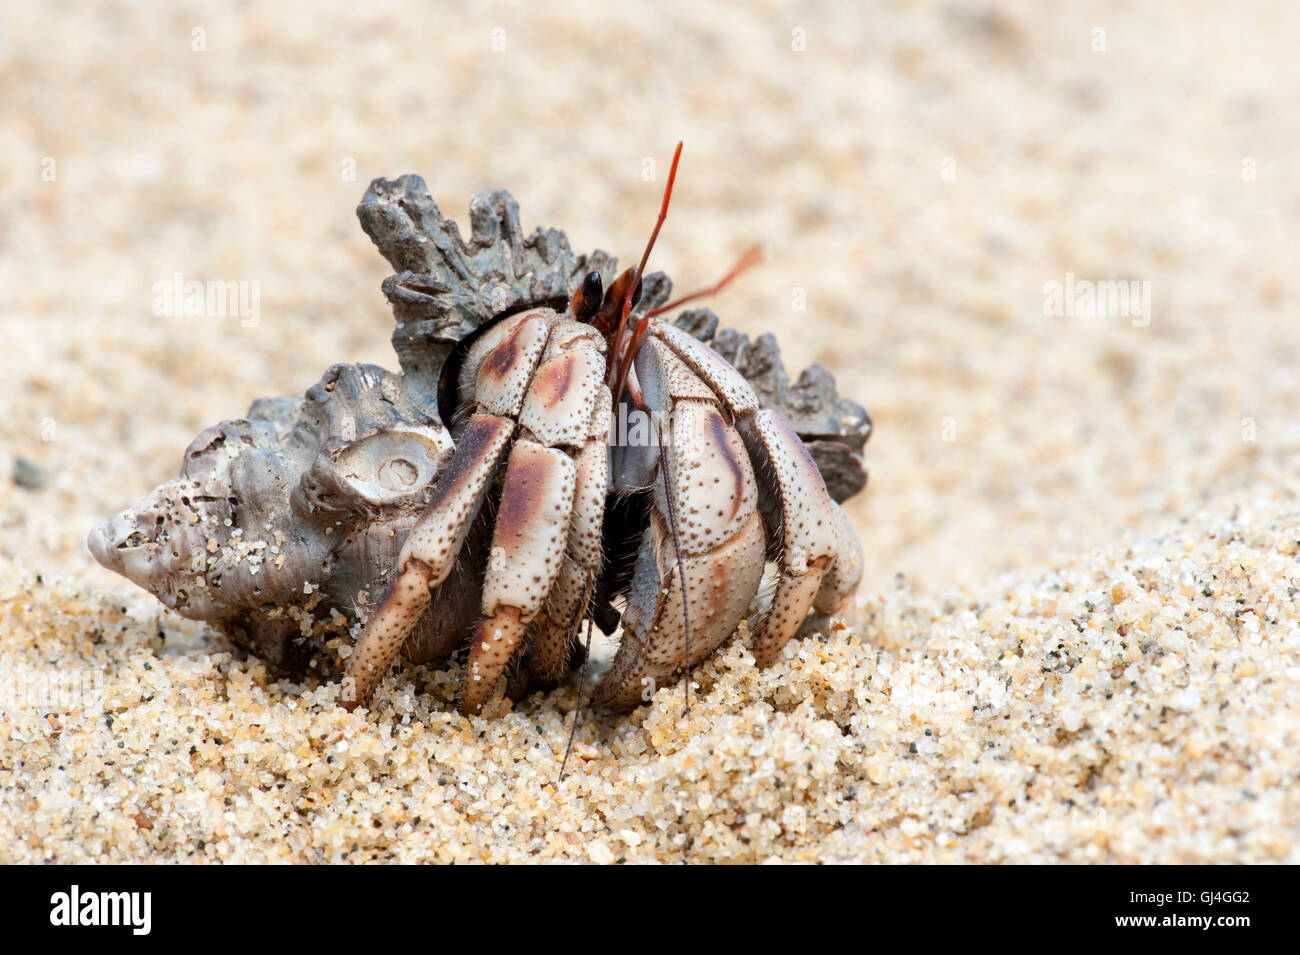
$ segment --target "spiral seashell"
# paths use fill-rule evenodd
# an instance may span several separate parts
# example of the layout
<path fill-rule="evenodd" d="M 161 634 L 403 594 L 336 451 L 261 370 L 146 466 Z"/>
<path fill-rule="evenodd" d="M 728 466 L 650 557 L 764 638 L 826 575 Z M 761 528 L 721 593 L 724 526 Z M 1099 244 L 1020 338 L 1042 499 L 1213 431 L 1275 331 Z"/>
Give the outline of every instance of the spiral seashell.
<path fill-rule="evenodd" d="M 405 399 L 399 377 L 373 365 L 333 365 L 302 399 L 258 399 L 243 419 L 225 421 L 201 433 L 185 452 L 180 477 L 157 488 L 144 502 L 94 527 L 87 543 L 98 562 L 139 584 L 180 615 L 209 622 L 243 646 L 285 670 L 300 670 L 320 639 L 312 625 L 313 611 L 337 608 L 351 622 L 369 595 L 389 579 L 405 536 L 427 501 L 429 483 L 454 444 L 446 428 Z"/>

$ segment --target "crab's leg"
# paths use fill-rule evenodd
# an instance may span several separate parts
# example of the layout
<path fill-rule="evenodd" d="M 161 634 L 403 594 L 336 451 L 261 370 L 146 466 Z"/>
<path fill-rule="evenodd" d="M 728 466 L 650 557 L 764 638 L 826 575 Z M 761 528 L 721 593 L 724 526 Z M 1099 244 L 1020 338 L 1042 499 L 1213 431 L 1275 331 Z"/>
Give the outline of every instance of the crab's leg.
<path fill-rule="evenodd" d="M 564 451 L 547 448 L 531 440 L 521 438 L 511 451 L 493 538 L 493 548 L 483 589 L 484 616 L 473 635 L 462 693 L 462 711 L 467 714 L 478 713 L 523 640 L 525 630 L 545 602 L 563 558 L 576 481 L 574 463 Z"/>
<path fill-rule="evenodd" d="M 430 600 L 431 567 L 421 561 L 412 559 L 393 582 L 386 595 L 367 622 L 363 636 L 354 649 L 342 686 L 339 702 L 349 711 L 368 704 L 379 682 L 428 607 Z"/>
<path fill-rule="evenodd" d="M 636 361 L 638 381 L 648 407 L 668 412 L 665 454 L 667 473 L 655 482 L 650 525 L 645 532 L 628 596 L 621 643 L 612 666 L 596 689 L 595 704 L 611 708 L 628 708 L 642 701 L 644 692 L 686 663 L 686 620 L 690 621 L 690 663 L 703 658 L 734 632 L 756 594 L 763 572 L 764 534 L 757 508 L 758 491 L 750 461 L 740 436 L 728 422 L 713 391 L 660 342 L 649 337 Z M 638 448 L 628 448 L 615 473 L 631 482 Z M 668 493 L 672 495 L 672 511 L 677 520 L 676 534 L 670 526 Z"/>
<path fill-rule="evenodd" d="M 544 679 L 558 680 L 566 670 L 570 649 L 580 623 L 586 612 L 595 580 L 602 563 L 602 530 L 608 474 L 608 450 L 604 438 L 590 440 L 577 459 L 576 486 L 565 554 L 560 570 L 538 623 L 536 650 L 538 669 Z"/>
<path fill-rule="evenodd" d="M 858 587 L 864 572 L 864 553 L 860 539 L 839 504 L 832 501 L 835 543 L 835 558 L 828 571 L 823 577 L 821 587 L 814 601 L 815 609 L 822 614 L 841 613 Z"/>
<path fill-rule="evenodd" d="M 574 421 L 589 420 L 585 435 L 580 440 L 575 432 L 562 433 L 542 420 L 546 408 L 530 405 L 526 416 L 532 427 L 558 441 L 584 441 L 576 459 L 576 486 L 565 556 L 545 608 L 539 619 L 535 651 L 538 670 L 544 679 L 557 680 L 564 674 L 578 626 L 584 616 L 603 560 L 602 533 L 608 483 L 608 439 L 611 410 L 610 394 L 598 370 L 603 365 L 605 344 L 601 336 L 588 333 L 585 326 L 576 323 L 558 328 L 552 343 L 557 353 L 547 364 L 562 358 L 562 352 L 573 352 L 573 358 L 563 358 L 569 371 L 576 370 L 583 376 L 572 396 L 578 407 L 563 409 Z M 585 395 L 595 398 L 589 411 Z"/>
<path fill-rule="evenodd" d="M 758 666 L 771 664 L 805 619 L 837 554 L 836 507 L 816 466 L 800 439 L 776 413 L 765 409 L 741 421 L 740 429 L 758 470 L 761 495 L 760 508 L 769 522 L 769 551 L 779 564 L 779 577 L 770 610 L 754 636 L 753 649 Z"/>
<path fill-rule="evenodd" d="M 405 543 L 398 564 L 402 571 L 367 623 L 345 673 L 341 703 L 350 710 L 366 704 L 418 622 L 429 600 L 416 594 L 416 584 L 425 579 L 427 589 L 439 586 L 451 571 L 485 495 L 485 491 L 510 442 L 528 386 L 549 336 L 555 313 L 541 311 L 517 315 L 490 329 L 469 351 L 462 374 L 473 382 L 479 413 L 472 415 L 445 470 L 439 474 L 429 504 Z"/>
<path fill-rule="evenodd" d="M 733 417 L 759 470 L 760 509 L 768 526 L 769 555 L 779 562 L 780 575 L 768 617 L 756 633 L 754 648 L 757 664 L 768 666 L 798 629 L 814 604 L 824 613 L 840 608 L 859 583 L 863 568 L 861 545 L 847 519 L 826 491 L 824 481 L 800 439 L 779 416 L 769 410 L 759 411 L 755 395 L 745 378 L 708 347 L 673 326 L 656 321 L 651 332 L 716 394 L 721 404 Z"/>
<path fill-rule="evenodd" d="M 430 601 L 428 591 L 442 583 L 453 568 L 455 559 L 483 499 L 488 482 L 498 466 L 515 427 L 512 420 L 488 413 L 472 416 L 445 471 L 440 475 L 427 508 L 405 544 L 399 560 L 400 574 L 367 622 L 352 655 L 344 680 L 341 704 L 349 710 L 366 705 Z"/>
<path fill-rule="evenodd" d="M 559 634 L 550 613 L 543 617 L 538 640 L 539 670 L 562 669 L 570 631 L 583 616 L 592 581 L 600 565 L 600 545 L 607 473 L 605 440 L 609 418 L 608 392 L 604 385 L 604 340 L 592 327 L 571 321 L 557 322 L 519 408 L 522 435 L 509 461 L 483 595 L 484 618 L 474 636 L 462 696 L 462 711 L 477 713 L 522 641 L 527 626 L 549 602 L 562 608 Z"/>

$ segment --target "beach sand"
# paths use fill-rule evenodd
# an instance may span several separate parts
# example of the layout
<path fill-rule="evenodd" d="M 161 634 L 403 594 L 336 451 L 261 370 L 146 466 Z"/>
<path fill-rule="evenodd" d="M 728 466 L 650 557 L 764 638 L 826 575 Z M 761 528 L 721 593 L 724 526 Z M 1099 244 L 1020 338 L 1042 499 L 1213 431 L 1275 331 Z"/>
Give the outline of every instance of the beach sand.
<path fill-rule="evenodd" d="M 1300 862 L 1300 391 L 1296 326 L 1300 11 L 1284 5 L 1185 4 L 1170 12 L 1095 1 L 1054 11 L 1029 3 L 728 8 L 673 2 L 636 15 L 593 3 L 527 11 L 488 2 L 466 12 L 380 2 L 364 13 L 334 2 L 252 13 L 215 3 L 142 8 L 85 4 L 0 10 L 0 336 L 0 861 L 464 861 Z M 299 395 L 337 360 L 396 366 L 380 282 L 389 272 L 353 214 L 370 178 L 419 172 L 444 211 L 465 225 L 472 194 L 507 187 L 519 201 L 524 225 L 564 228 L 575 249 L 640 254 L 676 140 L 686 141 L 673 207 L 652 259 L 682 290 L 712 281 L 755 238 L 767 242 L 768 261 L 711 304 L 727 326 L 777 334 L 791 371 L 818 361 L 873 415 L 869 488 L 847 506 L 869 562 L 854 609 L 825 633 L 792 643 L 777 666 L 756 671 L 743 633 L 701 669 L 689 713 L 679 684 L 629 716 L 584 713 L 566 780 L 557 780 L 578 688 L 532 697 L 490 719 L 464 720 L 453 707 L 460 674 L 447 665 L 396 669 L 367 714 L 339 710 L 332 684 L 290 684 L 93 561 L 84 545 L 89 528 L 174 475 L 191 437 L 264 395 Z M 155 284 L 174 278 L 258 282 L 255 316 L 155 315 Z M 1133 281 L 1135 310 L 1052 314 L 1051 289 Z"/>

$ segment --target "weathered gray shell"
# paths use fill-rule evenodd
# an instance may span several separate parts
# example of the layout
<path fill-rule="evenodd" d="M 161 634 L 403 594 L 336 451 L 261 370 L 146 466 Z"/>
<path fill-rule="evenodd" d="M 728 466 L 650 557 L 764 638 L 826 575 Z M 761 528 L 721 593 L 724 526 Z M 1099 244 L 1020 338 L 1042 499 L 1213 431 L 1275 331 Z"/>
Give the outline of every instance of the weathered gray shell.
<path fill-rule="evenodd" d="M 427 501 L 429 481 L 454 445 L 445 427 L 405 399 L 399 376 L 371 365 L 335 365 L 300 399 L 259 399 L 243 419 L 225 421 L 201 433 L 185 452 L 180 477 L 157 488 L 145 501 L 93 529 L 87 544 L 99 562 L 137 582 L 183 616 L 210 622 L 276 666 L 299 670 L 311 646 L 313 610 L 328 618 L 333 607 L 350 619 L 376 583 L 391 577 L 402 541 Z"/>
<path fill-rule="evenodd" d="M 373 182 L 357 211 L 363 227 L 397 271 L 382 284 L 398 322 L 392 337 L 402 374 L 367 365 L 335 365 L 301 398 L 259 399 L 244 418 L 223 422 L 202 432 L 185 452 L 180 476 L 92 531 L 87 544 L 97 561 L 135 581 L 181 615 L 208 622 L 281 671 L 300 673 L 329 630 L 350 626 L 393 575 L 402 544 L 428 499 L 431 478 L 455 446 L 438 408 L 438 383 L 443 366 L 455 347 L 497 316 L 544 303 L 561 310 L 584 275 L 594 269 L 611 281 L 617 262 L 602 252 L 578 257 L 559 230 L 539 230 L 525 237 L 520 229 L 517 204 L 505 191 L 476 196 L 470 206 L 472 232 L 468 243 L 440 212 L 418 175 Z M 772 335 L 754 340 L 718 326 L 711 311 L 691 310 L 676 323 L 718 350 L 753 383 L 763 405 L 777 410 L 806 441 L 837 501 L 857 492 L 867 481 L 859 454 L 872 426 L 863 408 L 836 395 L 832 376 L 815 366 L 791 386 Z M 453 653 L 459 634 L 472 624 L 491 528 L 485 516 L 472 530 L 457 573 L 452 574 L 403 652 L 417 662 Z M 640 311 L 666 302 L 672 285 L 661 272 L 645 277 Z"/>

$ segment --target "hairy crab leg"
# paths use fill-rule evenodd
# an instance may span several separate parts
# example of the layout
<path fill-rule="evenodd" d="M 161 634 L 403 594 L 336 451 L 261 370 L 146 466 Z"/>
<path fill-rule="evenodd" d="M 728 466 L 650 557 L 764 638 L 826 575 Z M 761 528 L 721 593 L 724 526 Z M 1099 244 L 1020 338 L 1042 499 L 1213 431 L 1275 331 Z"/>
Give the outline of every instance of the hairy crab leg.
<path fill-rule="evenodd" d="M 532 374 L 548 338 L 550 322 L 542 316 L 526 314 L 489 331 L 471 352 L 470 373 L 485 385 L 479 413 L 472 415 L 445 471 L 438 476 L 429 504 L 404 544 L 398 563 L 403 580 L 413 559 L 429 566 L 428 588 L 439 586 L 450 572 L 484 498 L 490 479 L 495 473 L 514 434 L 518 414 Z M 403 645 L 388 628 L 399 620 L 408 637 L 419 621 L 387 609 L 391 594 L 367 623 L 345 674 L 343 705 L 350 710 L 368 704 L 375 690 Z"/>
<path fill-rule="evenodd" d="M 421 561 L 413 559 L 406 566 L 367 623 L 364 636 L 354 649 L 340 695 L 342 704 L 348 711 L 369 703 L 375 689 L 429 605 L 432 569 Z"/>
<path fill-rule="evenodd" d="M 652 324 L 637 366 L 648 392 L 656 374 L 665 383 L 656 387 L 684 396 L 688 393 L 687 381 L 712 396 L 732 418 L 757 469 L 761 513 L 766 516 L 768 556 L 777 561 L 781 571 L 770 609 L 754 635 L 755 662 L 762 667 L 773 662 L 815 605 L 823 613 L 836 611 L 856 588 L 863 570 L 861 545 L 843 513 L 828 494 L 820 473 L 800 440 L 776 413 L 759 409 L 751 386 L 715 352 L 676 328 L 657 321 Z M 691 537 L 686 524 L 683 536 Z"/>
<path fill-rule="evenodd" d="M 862 543 L 843 510 L 838 503 L 832 501 L 832 508 L 835 544 L 835 557 L 829 569 L 823 576 L 821 587 L 814 601 L 814 607 L 820 614 L 827 615 L 844 612 L 860 582 L 866 567 Z"/>
<path fill-rule="evenodd" d="M 539 670 L 544 679 L 557 680 L 564 674 L 578 626 L 585 615 L 602 562 L 602 531 L 608 474 L 608 450 L 604 438 L 592 438 L 577 458 L 576 486 L 564 560 L 543 612 L 539 617 L 536 651 Z"/>
<path fill-rule="evenodd" d="M 596 706 L 613 709 L 630 709 L 646 699 L 645 690 L 653 692 L 657 685 L 685 664 L 682 604 L 683 590 L 672 536 L 657 512 L 644 535 L 624 617 L 622 638 L 613 663 L 599 684 L 593 702 Z M 754 512 L 731 539 L 703 554 L 683 557 L 685 594 L 693 624 L 691 662 L 695 664 L 733 633 L 757 591 L 762 575 L 763 530 L 760 518 Z"/>
<path fill-rule="evenodd" d="M 429 503 L 404 546 L 398 565 L 402 570 L 391 590 L 368 620 L 345 673 L 341 703 L 350 710 L 367 704 L 429 603 L 428 589 L 440 585 L 450 572 L 484 496 L 489 481 L 503 455 L 514 429 L 514 421 L 494 415 L 473 415 L 445 471 L 439 476 Z M 410 591 L 419 580 L 424 582 L 423 606 L 412 616 L 419 599 Z"/>
<path fill-rule="evenodd" d="M 757 592 L 763 571 L 764 533 L 758 510 L 758 488 L 744 443 L 725 418 L 715 393 L 660 341 L 650 338 L 637 360 L 637 378 L 646 406 L 665 414 L 666 442 L 661 445 L 668 469 L 660 468 L 658 448 L 623 447 L 615 471 L 620 488 L 642 482 L 657 469 L 664 480 L 654 482 L 650 526 L 644 533 L 628 597 L 621 642 L 615 660 L 597 688 L 594 703 L 607 708 L 628 708 L 642 702 L 644 691 L 687 663 L 697 663 L 734 632 Z M 669 525 L 668 495 L 671 491 L 677 533 Z M 686 654 L 686 620 L 690 621 L 690 654 Z"/>
<path fill-rule="evenodd" d="M 561 532 L 563 556 L 539 615 L 529 663 L 543 680 L 558 680 L 564 673 L 577 627 L 586 612 L 603 559 L 602 536 L 608 476 L 609 395 L 604 385 L 606 342 L 598 330 L 582 322 L 563 319 L 557 321 L 521 408 L 520 427 L 548 447 L 563 449 L 573 460 L 575 477 L 569 523 Z"/>
<path fill-rule="evenodd" d="M 462 694 L 462 712 L 478 713 L 491 694 L 496 681 L 519 652 L 530 624 L 541 615 L 530 661 L 545 679 L 563 673 L 571 625 L 583 616 L 601 559 L 600 545 L 607 476 L 607 437 L 611 405 L 604 384 L 606 342 L 595 328 L 547 312 L 548 333 L 538 359 L 528 359 L 529 375 L 510 376 L 512 394 L 508 409 L 518 414 L 520 436 L 507 467 L 482 602 L 484 617 L 473 638 Z M 478 366 L 475 392 L 482 403 L 494 401 L 491 374 L 499 350 L 511 347 L 507 336 Z M 550 605 L 564 608 L 564 630 L 558 634 L 546 625 L 551 615 L 541 613 Z"/>
<path fill-rule="evenodd" d="M 805 620 L 819 590 L 823 576 L 836 554 L 833 503 L 817 468 L 803 444 L 778 415 L 766 409 L 741 422 L 740 430 L 760 475 L 760 491 L 767 506 L 761 508 L 769 518 L 769 551 L 778 562 L 780 573 L 770 609 L 752 642 L 757 665 L 769 666 Z"/>
<path fill-rule="evenodd" d="M 562 450 L 547 448 L 529 439 L 520 439 L 510 453 L 493 540 L 493 549 L 483 590 L 483 617 L 472 639 L 463 687 L 461 710 L 467 715 L 478 713 L 491 694 L 497 680 L 520 647 L 527 627 L 543 606 L 563 559 L 576 482 L 574 461 Z"/>

